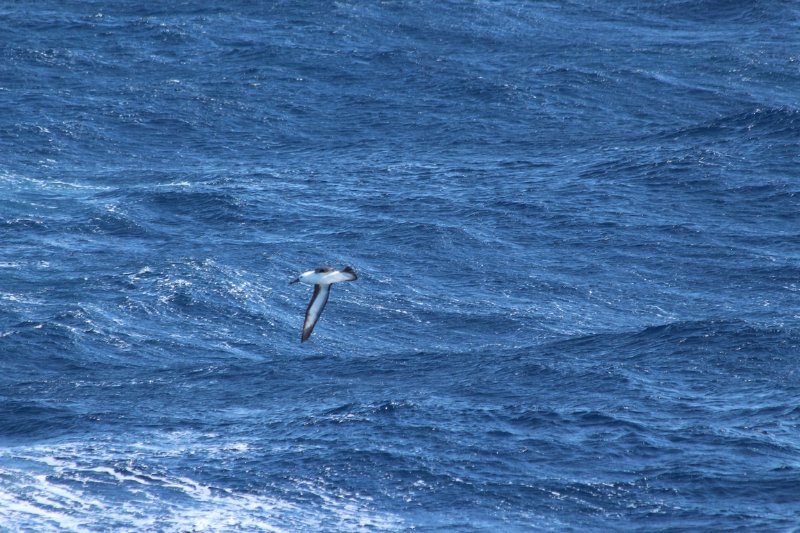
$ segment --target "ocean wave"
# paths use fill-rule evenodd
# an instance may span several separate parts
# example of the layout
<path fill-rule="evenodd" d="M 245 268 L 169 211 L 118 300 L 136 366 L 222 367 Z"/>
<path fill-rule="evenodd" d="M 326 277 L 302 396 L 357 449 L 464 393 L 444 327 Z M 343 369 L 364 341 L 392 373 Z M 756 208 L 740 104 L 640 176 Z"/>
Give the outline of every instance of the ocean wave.
<path fill-rule="evenodd" d="M 330 487 L 318 480 L 295 478 L 288 482 L 295 495 L 288 497 L 284 493 L 289 487 L 266 486 L 262 489 L 245 491 L 227 487 L 225 481 L 209 479 L 207 473 L 173 472 L 171 462 L 187 455 L 202 455 L 213 461 L 244 462 L 253 452 L 246 442 L 204 444 L 203 436 L 183 433 L 160 435 L 139 435 L 140 442 L 67 442 L 49 445 L 18 446 L 0 450 L 0 521 L 25 529 L 94 530 L 107 528 L 170 531 L 206 531 L 233 530 L 288 531 L 334 527 L 340 531 L 393 531 L 402 528 L 402 521 L 396 516 L 374 510 L 369 498 Z M 144 442 L 160 442 L 171 447 L 152 447 Z"/>
<path fill-rule="evenodd" d="M 659 137 L 672 140 L 699 138 L 715 139 L 721 137 L 727 137 L 739 139 L 744 138 L 752 140 L 759 139 L 784 140 L 789 141 L 800 135 L 800 112 L 797 108 L 787 106 L 777 107 L 764 106 L 742 112 L 734 113 L 708 120 L 696 125 L 660 133 Z"/>

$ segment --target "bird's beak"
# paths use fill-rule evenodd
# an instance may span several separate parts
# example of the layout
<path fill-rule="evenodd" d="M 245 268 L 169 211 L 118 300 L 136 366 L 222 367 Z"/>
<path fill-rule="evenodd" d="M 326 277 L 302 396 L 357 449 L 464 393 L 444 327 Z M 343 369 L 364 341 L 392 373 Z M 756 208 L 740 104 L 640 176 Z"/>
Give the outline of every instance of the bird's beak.
<path fill-rule="evenodd" d="M 289 282 L 289 284 L 293 284 L 296 283 L 300 281 L 300 278 L 299 277 Z"/>

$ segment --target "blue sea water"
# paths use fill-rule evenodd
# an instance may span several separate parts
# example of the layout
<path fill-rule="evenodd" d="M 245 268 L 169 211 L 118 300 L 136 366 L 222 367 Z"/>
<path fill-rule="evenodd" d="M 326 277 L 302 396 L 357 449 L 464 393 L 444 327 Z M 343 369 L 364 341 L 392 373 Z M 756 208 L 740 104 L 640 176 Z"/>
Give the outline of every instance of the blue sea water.
<path fill-rule="evenodd" d="M 792 1 L 446 1 L 106 2 L 8 2 L 0 7 L 0 231 L 0 528 L 4 531 L 794 531 L 800 525 L 800 4 Z M 336 286 L 312 338 L 301 346 L 300 331 L 311 288 L 287 283 L 302 271 L 322 264 L 354 266 L 360 280 Z"/>

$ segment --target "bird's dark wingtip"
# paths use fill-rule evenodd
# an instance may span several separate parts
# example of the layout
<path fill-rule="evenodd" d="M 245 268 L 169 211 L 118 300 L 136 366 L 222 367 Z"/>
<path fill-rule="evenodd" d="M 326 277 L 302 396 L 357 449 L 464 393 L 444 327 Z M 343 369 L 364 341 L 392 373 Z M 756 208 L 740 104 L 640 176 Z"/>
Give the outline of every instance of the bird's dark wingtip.
<path fill-rule="evenodd" d="M 353 278 L 351 281 L 357 280 L 359 278 L 358 277 L 354 269 L 350 266 L 345 266 L 342 270 L 342 272 L 346 272 L 347 273 L 352 274 Z"/>

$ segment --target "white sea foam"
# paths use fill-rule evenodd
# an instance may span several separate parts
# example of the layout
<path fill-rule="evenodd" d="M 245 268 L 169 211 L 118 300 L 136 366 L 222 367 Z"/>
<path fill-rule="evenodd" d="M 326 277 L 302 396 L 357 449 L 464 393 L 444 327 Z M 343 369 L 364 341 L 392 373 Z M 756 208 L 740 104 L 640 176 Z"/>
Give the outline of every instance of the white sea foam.
<path fill-rule="evenodd" d="M 371 498 L 337 489 L 319 480 L 295 479 L 297 502 L 270 492 L 229 486 L 213 486 L 170 468 L 185 457 L 201 458 L 210 464 L 253 451 L 253 443 L 238 441 L 225 441 L 218 436 L 202 435 L 188 431 L 143 436 L 140 442 L 78 442 L 5 448 L 0 449 L 0 524 L 13 524 L 21 530 L 50 531 L 86 531 L 109 530 L 134 531 L 266 531 L 270 532 L 323 530 L 352 531 L 390 531 L 399 529 L 402 523 L 398 517 L 375 510 Z M 307 501 L 310 495 L 317 502 L 312 507 L 300 502 Z"/>
<path fill-rule="evenodd" d="M 71 182 L 53 178 L 47 179 L 36 178 L 18 175 L 13 173 L 4 172 L 0 174 L 0 182 L 18 189 L 33 189 L 42 191 L 47 190 L 75 190 L 98 191 L 104 191 L 113 190 L 112 186 Z"/>

